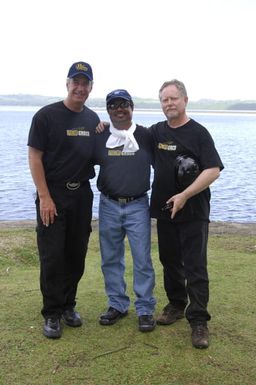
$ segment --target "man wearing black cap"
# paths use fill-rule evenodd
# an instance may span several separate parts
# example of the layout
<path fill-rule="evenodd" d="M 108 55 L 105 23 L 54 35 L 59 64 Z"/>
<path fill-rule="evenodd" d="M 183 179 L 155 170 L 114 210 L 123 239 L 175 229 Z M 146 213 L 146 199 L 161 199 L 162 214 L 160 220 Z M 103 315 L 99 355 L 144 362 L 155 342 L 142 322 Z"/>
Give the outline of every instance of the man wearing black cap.
<path fill-rule="evenodd" d="M 68 93 L 65 100 L 44 107 L 37 112 L 33 118 L 28 138 L 30 170 L 37 190 L 36 206 L 37 212 L 37 239 L 40 261 L 40 285 L 43 298 L 42 314 L 45 319 L 43 331 L 44 335 L 49 338 L 61 338 L 60 318 L 66 324 L 72 327 L 77 327 L 83 325 L 79 313 L 75 311 L 77 286 L 79 281 L 83 274 L 85 257 L 91 229 L 92 203 L 93 196 L 89 180 L 96 175 L 91 161 L 95 139 L 95 128 L 99 121 L 98 117 L 94 112 L 84 105 L 92 89 L 93 81 L 93 74 L 90 64 L 83 62 L 76 62 L 69 69 L 66 84 Z"/>
<path fill-rule="evenodd" d="M 133 288 L 136 296 L 135 305 L 139 323 L 139 330 L 143 332 L 152 331 L 155 327 L 155 321 L 153 315 L 156 302 L 153 293 L 155 279 L 150 250 L 150 230 L 151 232 L 148 197 L 147 192 L 150 187 L 150 168 L 152 151 L 149 132 L 146 128 L 137 125 L 132 121 L 133 103 L 131 96 L 126 90 L 118 89 L 108 94 L 106 99 L 107 109 L 111 121 L 110 125 L 102 134 L 98 136 L 95 154 L 96 158 L 96 163 L 100 165 L 97 187 L 101 193 L 99 209 L 99 232 L 102 261 L 102 271 L 104 276 L 106 293 L 108 297 L 108 310 L 100 316 L 99 321 L 101 325 L 112 325 L 123 317 L 127 315 L 130 303 L 130 299 L 126 292 L 124 248 L 124 240 L 127 235 L 133 259 Z"/>

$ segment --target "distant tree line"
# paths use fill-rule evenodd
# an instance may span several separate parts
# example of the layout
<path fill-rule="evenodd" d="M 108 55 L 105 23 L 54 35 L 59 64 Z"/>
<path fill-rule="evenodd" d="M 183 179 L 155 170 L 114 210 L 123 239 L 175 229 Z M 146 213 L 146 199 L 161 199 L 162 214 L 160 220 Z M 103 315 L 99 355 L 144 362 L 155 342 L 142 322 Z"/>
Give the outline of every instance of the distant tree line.
<path fill-rule="evenodd" d="M 234 104 L 233 104 L 228 107 L 229 110 L 241 110 L 256 111 L 256 102 L 250 102 L 252 103 L 246 102 L 242 102 Z"/>
<path fill-rule="evenodd" d="M 188 105 L 188 109 L 193 110 L 243 110 L 256 111 L 256 101 L 227 100 L 227 101 L 206 99 L 202 99 L 198 101 L 189 101 Z M 38 95 L 22 94 L 17 94 L 15 95 L 0 95 L 0 105 L 11 106 L 42 106 L 59 101 L 63 99 L 62 97 L 54 97 Z M 136 109 L 159 109 L 161 108 L 159 100 L 153 99 L 146 99 L 135 97 L 133 98 Z M 106 106 L 105 98 L 89 98 L 86 103 L 89 107 L 98 108 L 105 108 Z"/>

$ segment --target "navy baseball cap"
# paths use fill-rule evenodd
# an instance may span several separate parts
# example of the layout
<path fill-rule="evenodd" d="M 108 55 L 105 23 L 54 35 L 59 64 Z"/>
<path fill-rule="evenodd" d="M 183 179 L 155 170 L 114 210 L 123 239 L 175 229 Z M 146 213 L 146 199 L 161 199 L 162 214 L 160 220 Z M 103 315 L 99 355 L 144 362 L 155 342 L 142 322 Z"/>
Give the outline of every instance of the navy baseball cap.
<path fill-rule="evenodd" d="M 75 76 L 79 75 L 83 75 L 86 76 L 91 82 L 93 79 L 93 74 L 91 66 L 87 63 L 80 61 L 82 62 L 77 62 L 73 64 L 70 68 L 67 76 L 68 78 L 72 78 Z"/>
<path fill-rule="evenodd" d="M 119 99 L 120 98 L 128 101 L 132 103 L 130 104 L 133 105 L 133 103 L 131 95 L 124 89 L 117 89 L 111 92 L 107 95 L 106 100 L 107 106 L 112 100 L 117 99 Z"/>

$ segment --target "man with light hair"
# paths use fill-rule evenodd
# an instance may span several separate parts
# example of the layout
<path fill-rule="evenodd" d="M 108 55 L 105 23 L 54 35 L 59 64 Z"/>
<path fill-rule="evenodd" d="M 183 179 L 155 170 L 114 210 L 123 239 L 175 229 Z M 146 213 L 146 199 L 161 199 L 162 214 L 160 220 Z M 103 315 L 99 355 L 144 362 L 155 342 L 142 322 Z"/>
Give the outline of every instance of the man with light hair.
<path fill-rule="evenodd" d="M 37 112 L 33 118 L 28 138 L 30 170 L 37 190 L 36 206 L 37 214 L 37 239 L 40 262 L 40 285 L 43 298 L 43 307 L 41 312 L 45 320 L 43 334 L 48 338 L 60 338 L 62 333 L 60 322 L 61 318 L 65 324 L 72 327 L 78 327 L 82 325 L 80 314 L 75 310 L 77 287 L 84 271 L 84 265 L 91 228 L 92 206 L 93 195 L 89 180 L 95 176 L 94 168 L 91 160 L 95 141 L 95 128 L 99 121 L 97 114 L 84 105 L 92 89 L 93 83 L 93 74 L 91 66 L 84 62 L 76 62 L 69 68 L 66 84 L 68 93 L 65 100 L 45 106 Z"/>
<path fill-rule="evenodd" d="M 207 323 L 211 318 L 207 308 L 209 297 L 209 282 L 207 268 L 207 248 L 210 206 L 210 184 L 219 177 L 223 165 L 216 149 L 212 138 L 207 129 L 187 115 L 186 110 L 188 99 L 186 88 L 181 81 L 174 79 L 163 84 L 160 89 L 159 96 L 162 109 L 167 119 L 154 125 L 150 129 L 154 145 L 154 154 L 155 160 L 151 199 L 151 216 L 157 219 L 157 225 L 159 252 L 160 260 L 163 266 L 164 286 L 169 303 L 164 307 L 163 312 L 157 319 L 157 325 L 169 325 L 186 316 L 192 330 L 192 345 L 197 348 L 207 348 L 209 344 L 209 334 Z M 182 158 L 188 157 L 198 166 L 199 172 L 189 185 L 182 186 L 177 182 L 181 175 L 177 175 L 178 161 Z M 185 178 L 190 170 L 181 170 Z"/>

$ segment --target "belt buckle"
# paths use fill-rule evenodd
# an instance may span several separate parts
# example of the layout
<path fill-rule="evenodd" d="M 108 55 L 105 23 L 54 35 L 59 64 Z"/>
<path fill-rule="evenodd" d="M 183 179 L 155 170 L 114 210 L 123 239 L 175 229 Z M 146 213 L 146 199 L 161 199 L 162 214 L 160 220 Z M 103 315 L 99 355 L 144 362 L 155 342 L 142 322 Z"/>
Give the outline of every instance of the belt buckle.
<path fill-rule="evenodd" d="M 81 184 L 79 183 L 81 182 L 67 182 L 66 184 L 66 188 L 70 190 L 75 190 L 79 188 Z"/>

